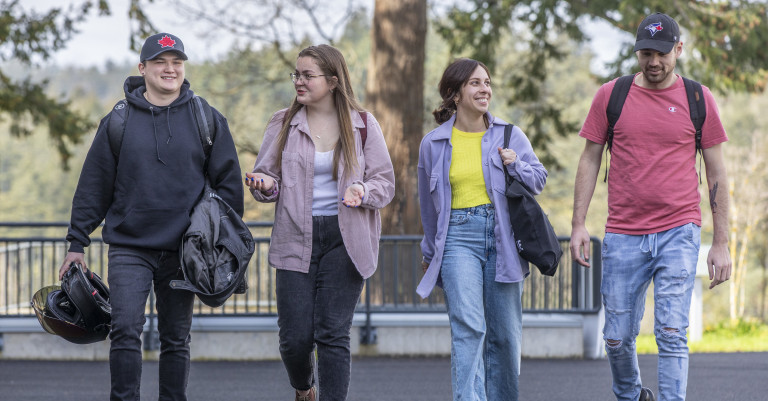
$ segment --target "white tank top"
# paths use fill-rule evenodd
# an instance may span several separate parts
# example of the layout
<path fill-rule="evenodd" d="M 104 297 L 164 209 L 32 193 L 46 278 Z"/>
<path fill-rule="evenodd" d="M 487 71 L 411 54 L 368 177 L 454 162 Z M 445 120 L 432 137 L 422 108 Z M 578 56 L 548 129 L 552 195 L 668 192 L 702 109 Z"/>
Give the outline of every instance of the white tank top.
<path fill-rule="evenodd" d="M 312 212 L 312 216 L 332 216 L 338 214 L 338 186 L 337 181 L 333 180 L 333 166 L 334 150 L 326 152 L 315 152 L 314 163 L 313 195 Z"/>

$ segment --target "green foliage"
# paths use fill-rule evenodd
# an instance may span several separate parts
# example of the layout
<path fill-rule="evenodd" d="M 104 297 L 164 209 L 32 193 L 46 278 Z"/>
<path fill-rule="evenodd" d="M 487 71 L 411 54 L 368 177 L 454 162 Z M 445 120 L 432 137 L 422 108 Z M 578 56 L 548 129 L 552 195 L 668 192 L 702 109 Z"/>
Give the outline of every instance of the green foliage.
<path fill-rule="evenodd" d="M 598 35 L 590 22 L 597 19 L 606 21 L 633 36 L 638 25 L 646 15 L 656 11 L 665 11 L 677 20 L 690 39 L 687 48 L 693 55 L 687 65 L 680 64 L 681 71 L 719 91 L 731 90 L 756 92 L 764 90 L 768 77 L 768 53 L 764 45 L 768 36 L 768 17 L 765 4 L 746 0 L 722 2 L 679 2 L 672 5 L 663 0 L 641 1 L 623 1 L 497 0 L 472 0 L 463 6 L 455 5 L 447 12 L 445 18 L 436 21 L 437 31 L 448 43 L 453 55 L 464 54 L 482 61 L 491 67 L 510 47 L 500 46 L 502 34 L 508 31 L 515 39 L 514 48 L 524 50 L 519 55 L 518 64 L 508 75 L 505 85 L 517 93 L 510 104 L 522 108 L 529 117 L 528 131 L 532 134 L 532 143 L 547 164 L 562 168 L 548 148 L 555 138 L 577 130 L 582 120 L 567 118 L 562 113 L 563 104 L 551 102 L 546 93 L 546 81 L 552 70 L 570 50 L 586 40 L 586 35 Z M 602 81 L 624 74 L 635 64 L 632 48 L 627 45 L 608 66 L 609 71 Z M 731 30 L 746 25 L 746 29 Z"/>
<path fill-rule="evenodd" d="M 736 352 L 768 352 L 768 326 L 753 320 L 740 320 L 734 323 L 721 322 L 711 327 L 705 328 L 702 339 L 688 344 L 691 353 L 713 353 Z M 644 334 L 637 337 L 637 353 L 642 354 L 654 354 L 659 351 L 655 341 L 655 337 L 651 334 Z"/>
<path fill-rule="evenodd" d="M 715 334 L 721 337 L 735 337 L 756 335 L 757 336 L 768 336 L 768 327 L 755 319 L 740 319 L 734 322 L 724 321 L 705 328 L 706 333 Z"/>
<path fill-rule="evenodd" d="M 43 13 L 25 10 L 19 0 L 7 2 L 0 2 L 0 61 L 13 60 L 29 67 L 37 62 L 47 60 L 53 53 L 62 48 L 77 30 L 77 25 L 83 23 L 95 7 L 99 15 L 110 14 L 107 0 L 84 0 L 76 5 L 54 7 Z M 50 95 L 47 91 L 48 81 L 36 82 L 29 78 L 14 79 L 0 70 L 0 112 L 10 117 L 9 131 L 17 137 L 27 137 L 31 135 L 34 127 L 40 125 L 47 126 L 50 138 L 54 141 L 62 166 L 67 170 L 72 154 L 72 147 L 80 142 L 83 136 L 95 127 L 94 122 L 83 114 L 73 110 L 71 101 Z M 129 15 L 135 23 L 132 37 L 144 36 L 153 29 L 141 10 L 138 0 L 131 0 Z"/>

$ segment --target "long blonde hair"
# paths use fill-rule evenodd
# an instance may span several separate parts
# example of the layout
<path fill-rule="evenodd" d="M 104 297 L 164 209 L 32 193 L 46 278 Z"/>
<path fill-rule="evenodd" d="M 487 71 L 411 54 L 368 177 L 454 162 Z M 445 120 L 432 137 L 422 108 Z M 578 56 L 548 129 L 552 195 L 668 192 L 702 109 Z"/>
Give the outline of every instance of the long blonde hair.
<path fill-rule="evenodd" d="M 336 88 L 333 92 L 333 98 L 337 113 L 340 130 L 340 137 L 335 149 L 333 162 L 334 166 L 333 173 L 334 180 L 338 180 L 338 168 L 340 155 L 343 151 L 345 159 L 345 170 L 351 171 L 358 167 L 355 150 L 354 129 L 351 121 L 350 110 L 363 111 L 356 99 L 349 78 L 349 72 L 344 57 L 339 50 L 329 45 L 322 44 L 305 48 L 299 54 L 297 58 L 312 57 L 325 76 L 326 80 L 330 82 L 334 76 L 337 80 Z M 285 114 L 282 127 L 278 135 L 277 146 L 281 151 L 277 153 L 277 165 L 281 167 L 282 151 L 285 147 L 290 129 L 290 123 L 294 116 L 304 105 L 298 102 L 296 96 Z"/>

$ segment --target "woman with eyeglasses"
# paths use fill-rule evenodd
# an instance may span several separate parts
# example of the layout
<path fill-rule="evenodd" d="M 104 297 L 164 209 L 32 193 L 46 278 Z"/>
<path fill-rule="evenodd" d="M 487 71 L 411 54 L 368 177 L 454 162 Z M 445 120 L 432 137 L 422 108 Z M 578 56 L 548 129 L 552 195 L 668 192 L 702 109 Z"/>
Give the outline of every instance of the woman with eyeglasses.
<path fill-rule="evenodd" d="M 424 235 L 422 246 L 424 276 L 416 291 L 426 298 L 438 283 L 444 290 L 451 329 L 452 399 L 482 401 L 518 401 L 518 380 L 521 352 L 522 326 L 522 294 L 523 280 L 529 273 L 528 264 L 518 255 L 511 227 L 506 195 L 506 175 L 510 175 L 538 195 L 546 184 L 547 172 L 534 153 L 528 139 L 520 128 L 512 127 L 510 143 L 504 143 L 504 131 L 510 124 L 489 113 L 492 91 L 489 69 L 482 63 L 471 59 L 458 59 L 447 67 L 438 86 L 443 103 L 432 113 L 439 126 L 425 136 L 421 143 L 418 167 L 418 186 Z"/>
<path fill-rule="evenodd" d="M 257 202 L 277 202 L 268 258 L 270 265 L 276 268 L 276 283 L 280 352 L 298 401 L 316 400 L 318 390 L 324 401 L 346 400 L 351 370 L 350 332 L 354 310 L 363 288 L 364 280 L 373 274 L 377 266 L 381 223 L 379 212 L 394 197 L 394 171 L 381 129 L 374 116 L 359 106 L 353 92 L 345 59 L 337 49 L 328 45 L 309 46 L 299 53 L 292 78 L 297 93 L 290 107 L 276 112 L 268 124 L 261 149 L 252 172 L 246 174 L 246 183 Z M 313 374 L 313 349 L 317 346 L 318 389 Z"/>

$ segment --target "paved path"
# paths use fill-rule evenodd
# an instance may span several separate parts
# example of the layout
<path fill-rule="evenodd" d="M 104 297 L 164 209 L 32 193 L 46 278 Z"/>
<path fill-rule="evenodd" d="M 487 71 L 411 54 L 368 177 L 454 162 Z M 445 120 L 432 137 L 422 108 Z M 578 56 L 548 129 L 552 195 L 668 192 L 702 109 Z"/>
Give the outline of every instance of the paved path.
<path fill-rule="evenodd" d="M 0 361 L 0 401 L 103 401 L 108 399 L 109 381 L 109 366 L 107 362 Z M 353 362 L 353 375 L 348 401 L 445 401 L 451 399 L 450 378 L 450 361 L 446 358 L 356 358 Z M 293 399 L 282 364 L 278 361 L 254 362 L 192 362 L 188 392 L 190 401 L 289 401 Z M 695 354 L 691 356 L 688 395 L 689 401 L 768 401 L 768 353 L 742 353 L 738 354 Z M 607 360 L 527 360 L 522 361 L 521 388 L 521 401 L 612 401 L 610 372 Z M 157 362 L 145 362 L 142 383 L 142 400 L 157 400 Z M 639 358 L 645 384 L 656 390 L 656 356 L 643 355 Z"/>

